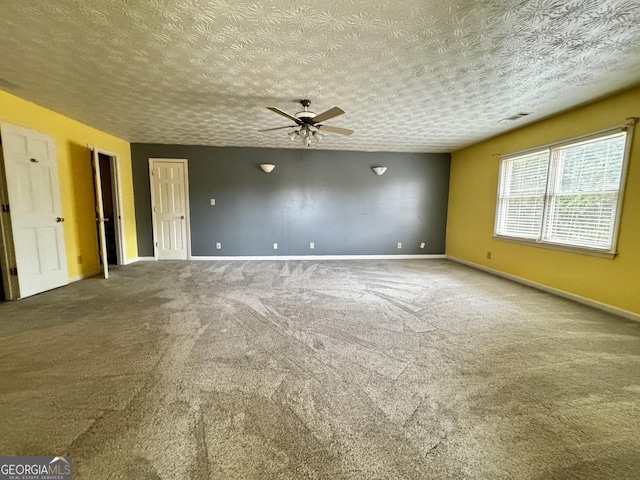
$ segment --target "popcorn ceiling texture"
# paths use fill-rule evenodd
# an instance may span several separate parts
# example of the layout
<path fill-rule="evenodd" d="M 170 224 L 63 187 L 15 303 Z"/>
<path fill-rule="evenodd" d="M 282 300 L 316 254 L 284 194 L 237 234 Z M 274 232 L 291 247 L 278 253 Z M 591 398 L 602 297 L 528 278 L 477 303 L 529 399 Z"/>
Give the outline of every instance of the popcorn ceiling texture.
<path fill-rule="evenodd" d="M 285 130 L 259 133 L 257 129 L 288 125 L 286 119 L 264 108 L 272 105 L 294 114 L 300 107 L 297 100 L 308 97 L 316 114 L 337 105 L 347 113 L 326 123 L 356 130 L 351 138 L 329 133 L 313 148 L 424 152 L 450 152 L 499 133 L 640 82 L 640 9 L 637 1 L 607 0 L 458 1 L 424 0 L 397 1 L 335 0 L 314 1 L 146 0 L 125 1 L 23 0 L 0 6 L 0 88 L 133 142 L 301 148 L 301 142 L 290 142 Z M 516 123 L 499 123 L 501 119 L 522 111 L 534 114 Z"/>

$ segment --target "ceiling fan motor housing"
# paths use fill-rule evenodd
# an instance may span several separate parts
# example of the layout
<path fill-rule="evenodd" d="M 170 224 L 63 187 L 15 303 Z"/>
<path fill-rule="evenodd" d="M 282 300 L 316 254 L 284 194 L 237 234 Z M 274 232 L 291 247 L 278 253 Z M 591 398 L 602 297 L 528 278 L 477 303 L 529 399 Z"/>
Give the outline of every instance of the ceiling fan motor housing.
<path fill-rule="evenodd" d="M 309 111 L 308 108 L 311 102 L 307 99 L 300 100 L 300 104 L 304 107 L 304 111 L 296 112 L 295 116 L 300 119 L 303 123 L 312 124 L 311 120 L 316 116 L 316 113 Z"/>
<path fill-rule="evenodd" d="M 290 137 L 293 141 L 296 137 L 305 139 L 307 146 L 310 146 L 310 139 L 313 138 L 318 141 L 323 137 L 319 130 L 345 135 L 351 135 L 354 130 L 338 127 L 334 127 L 324 124 L 325 121 L 345 113 L 340 107 L 334 107 L 318 115 L 314 112 L 308 110 L 311 103 L 309 99 L 304 99 L 299 102 L 303 106 L 304 110 L 292 115 L 276 107 L 266 107 L 272 111 L 283 116 L 296 123 L 296 125 L 264 129 L 258 131 L 267 131 L 294 128 L 299 128 L 289 133 Z"/>

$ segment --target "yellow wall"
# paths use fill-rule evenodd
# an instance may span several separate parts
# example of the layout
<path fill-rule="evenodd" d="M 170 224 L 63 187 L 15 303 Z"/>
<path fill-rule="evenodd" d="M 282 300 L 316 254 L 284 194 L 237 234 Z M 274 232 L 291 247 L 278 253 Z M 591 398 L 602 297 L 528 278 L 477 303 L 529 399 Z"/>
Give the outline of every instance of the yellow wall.
<path fill-rule="evenodd" d="M 100 271 L 95 218 L 93 181 L 90 156 L 87 144 L 93 144 L 119 155 L 123 208 L 123 222 L 126 241 L 126 259 L 133 259 L 137 257 L 137 247 L 130 148 L 128 142 L 0 90 L 0 120 L 48 134 L 55 139 L 57 152 L 58 167 L 63 215 L 65 219 L 64 228 L 69 278 Z M 78 263 L 78 256 L 82 256 L 82 264 Z"/>
<path fill-rule="evenodd" d="M 465 260 L 636 313 L 640 313 L 640 125 L 636 128 L 627 177 L 618 242 L 618 256 L 610 259 L 519 244 L 493 239 L 493 231 L 499 169 L 499 154 L 509 153 L 623 124 L 627 117 L 640 117 L 640 87 L 607 98 L 461 150 L 452 154 L 446 249 L 447 255 Z M 492 259 L 486 259 L 487 252 L 491 252 Z"/>

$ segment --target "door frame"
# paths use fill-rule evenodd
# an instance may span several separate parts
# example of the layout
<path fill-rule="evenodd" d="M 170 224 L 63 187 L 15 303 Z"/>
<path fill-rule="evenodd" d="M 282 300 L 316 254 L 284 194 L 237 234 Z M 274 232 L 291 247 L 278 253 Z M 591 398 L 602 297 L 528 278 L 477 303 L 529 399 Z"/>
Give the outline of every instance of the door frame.
<path fill-rule="evenodd" d="M 100 169 L 100 155 L 97 149 L 92 149 L 92 166 L 94 181 L 94 190 L 95 206 L 96 220 L 98 227 L 98 238 L 99 256 L 101 261 L 104 279 L 110 278 L 108 273 L 109 267 L 105 228 L 104 206 L 103 195 L 101 170 Z"/>
<path fill-rule="evenodd" d="M 119 155 L 115 153 L 92 144 L 86 145 L 92 153 L 95 150 L 98 155 L 101 154 L 110 158 L 110 168 L 112 185 L 112 189 L 111 193 L 113 201 L 114 211 L 113 219 L 115 231 L 117 260 L 117 265 L 126 265 L 126 245 L 123 221 L 122 193 Z M 99 170 L 96 175 L 97 179 L 100 179 L 100 188 L 103 188 Z M 102 197 L 98 200 L 102 203 Z M 99 198 L 96 197 L 96 203 Z M 98 239 L 98 245 L 101 240 Z"/>
<path fill-rule="evenodd" d="M 154 256 L 154 260 L 158 261 L 159 257 L 158 250 L 158 234 L 156 212 L 155 190 L 154 179 L 154 165 L 157 163 L 182 163 L 184 167 L 184 181 L 185 203 L 186 240 L 187 254 L 187 260 L 191 260 L 191 240 L 190 217 L 189 189 L 188 170 L 188 159 L 160 158 L 149 158 L 149 173 L 151 200 L 152 228 Z"/>
<path fill-rule="evenodd" d="M 16 259 L 14 247 L 13 236 L 11 228 L 11 219 L 9 213 L 0 208 L 0 267 L 2 274 L 2 285 L 0 286 L 4 292 L 5 301 L 17 300 L 19 297 L 19 290 L 18 277 L 11 274 L 11 266 L 16 266 Z M 2 139 L 0 136 L 0 206 L 9 205 L 8 194 L 5 172 L 5 168 L 2 144 Z"/>

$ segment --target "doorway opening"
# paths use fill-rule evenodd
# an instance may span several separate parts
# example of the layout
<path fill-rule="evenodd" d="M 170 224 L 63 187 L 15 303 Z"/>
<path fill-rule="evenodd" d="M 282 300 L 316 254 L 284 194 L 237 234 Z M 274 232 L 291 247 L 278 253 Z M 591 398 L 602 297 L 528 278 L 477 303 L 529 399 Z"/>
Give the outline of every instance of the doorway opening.
<path fill-rule="evenodd" d="M 119 168 L 118 155 L 90 145 L 92 152 L 92 160 L 94 172 L 94 187 L 96 202 L 96 218 L 97 244 L 100 262 L 104 274 L 104 278 L 108 278 L 109 265 L 125 265 L 125 251 L 124 232 L 122 224 L 122 207 Z"/>
<path fill-rule="evenodd" d="M 115 193 L 113 181 L 113 174 L 111 162 L 112 158 L 102 153 L 99 153 L 100 178 L 102 183 L 101 187 L 102 195 L 103 209 L 105 221 L 105 230 L 107 257 L 108 264 L 113 265 L 117 265 L 121 264 L 121 260 L 118 255 L 117 239 L 118 235 L 116 230 L 118 222 L 115 220 L 120 216 L 117 215 L 115 206 L 117 202 L 114 202 Z"/>

